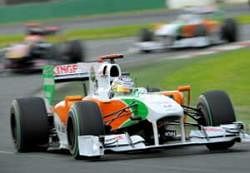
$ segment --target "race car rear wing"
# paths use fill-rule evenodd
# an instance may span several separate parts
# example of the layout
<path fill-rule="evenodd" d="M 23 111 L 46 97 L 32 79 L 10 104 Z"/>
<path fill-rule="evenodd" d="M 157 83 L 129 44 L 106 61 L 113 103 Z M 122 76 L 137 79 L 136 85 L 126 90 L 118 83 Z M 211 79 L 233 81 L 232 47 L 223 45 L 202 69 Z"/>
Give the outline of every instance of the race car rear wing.
<path fill-rule="evenodd" d="M 115 77 L 121 76 L 121 70 L 119 65 L 117 64 L 110 63 L 106 62 L 87 62 L 89 63 L 85 63 L 67 64 L 54 66 L 52 65 L 48 65 L 44 66 L 43 71 L 43 89 L 45 98 L 48 102 L 50 106 L 51 104 L 54 96 L 55 90 L 55 83 L 74 81 L 89 81 L 91 87 L 90 87 L 92 90 L 97 87 L 93 86 L 98 83 L 98 87 L 107 87 L 107 85 L 110 85 L 110 81 Z M 105 86 L 101 86 L 104 85 L 104 80 L 106 81 Z"/>
<path fill-rule="evenodd" d="M 54 79 L 56 83 L 63 82 L 74 81 L 78 81 L 78 80 L 82 81 L 89 80 L 89 79 L 91 72 L 91 71 L 95 71 L 100 65 L 100 63 L 76 63 L 78 64 L 73 64 L 59 65 L 55 66 L 53 70 L 54 75 Z"/>

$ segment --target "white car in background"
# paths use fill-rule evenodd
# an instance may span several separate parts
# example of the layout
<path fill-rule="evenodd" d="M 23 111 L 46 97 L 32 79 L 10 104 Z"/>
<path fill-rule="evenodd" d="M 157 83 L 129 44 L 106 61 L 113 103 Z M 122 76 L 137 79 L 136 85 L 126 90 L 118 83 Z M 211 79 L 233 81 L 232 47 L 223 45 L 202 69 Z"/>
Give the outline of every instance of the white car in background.
<path fill-rule="evenodd" d="M 157 50 L 162 50 L 172 48 L 179 48 L 194 47 L 198 48 L 205 47 L 210 45 L 223 43 L 228 42 L 233 42 L 237 41 L 238 37 L 238 27 L 237 23 L 234 19 L 230 18 L 223 19 L 223 12 L 209 8 L 200 9 L 192 8 L 193 9 L 188 9 L 186 13 L 178 16 L 176 20 L 168 24 L 163 24 L 158 26 L 155 30 L 151 30 L 146 28 L 142 29 L 139 34 L 139 42 L 136 43 L 136 46 L 139 51 L 148 53 Z"/>

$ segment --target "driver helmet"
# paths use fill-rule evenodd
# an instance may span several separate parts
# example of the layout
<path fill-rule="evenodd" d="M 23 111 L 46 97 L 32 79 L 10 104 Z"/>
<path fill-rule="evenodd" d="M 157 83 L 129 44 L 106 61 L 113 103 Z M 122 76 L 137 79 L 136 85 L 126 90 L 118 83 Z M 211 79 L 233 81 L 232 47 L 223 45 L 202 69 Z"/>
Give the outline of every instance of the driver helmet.
<path fill-rule="evenodd" d="M 119 94 L 131 94 L 132 92 L 133 86 L 134 88 L 134 83 L 133 81 L 130 77 L 126 76 L 122 76 L 115 78 L 112 83 L 111 88 L 114 93 Z"/>

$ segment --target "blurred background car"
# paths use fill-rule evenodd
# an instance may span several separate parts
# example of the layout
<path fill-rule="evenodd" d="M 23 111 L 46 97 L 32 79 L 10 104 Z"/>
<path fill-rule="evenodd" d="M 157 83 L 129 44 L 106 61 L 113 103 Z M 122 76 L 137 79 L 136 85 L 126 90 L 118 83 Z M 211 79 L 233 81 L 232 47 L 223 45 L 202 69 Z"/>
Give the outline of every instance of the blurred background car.
<path fill-rule="evenodd" d="M 143 52 L 150 52 L 154 50 L 173 48 L 198 47 L 203 47 L 211 45 L 216 44 L 227 42 L 233 42 L 237 41 L 238 37 L 238 25 L 236 21 L 232 18 L 223 18 L 223 12 L 213 7 L 206 6 L 201 8 L 194 7 L 185 9 L 185 12 L 177 17 L 176 20 L 168 24 L 162 24 L 157 26 L 154 31 L 147 28 L 142 29 L 139 34 L 139 42 L 135 44 L 139 50 Z"/>
<path fill-rule="evenodd" d="M 23 42 L 11 45 L 5 49 L 3 60 L 3 64 L 4 68 L 16 71 L 31 70 L 37 69 L 41 69 L 43 65 L 54 63 L 75 63 L 84 60 L 84 48 L 82 42 L 79 40 L 72 40 L 68 41 L 64 39 L 62 35 L 57 33 L 60 31 L 60 27 L 53 26 L 45 27 L 38 23 L 29 23 L 27 25 L 25 38 L 24 38 Z M 50 37 L 53 41 L 49 41 L 48 37 Z"/>

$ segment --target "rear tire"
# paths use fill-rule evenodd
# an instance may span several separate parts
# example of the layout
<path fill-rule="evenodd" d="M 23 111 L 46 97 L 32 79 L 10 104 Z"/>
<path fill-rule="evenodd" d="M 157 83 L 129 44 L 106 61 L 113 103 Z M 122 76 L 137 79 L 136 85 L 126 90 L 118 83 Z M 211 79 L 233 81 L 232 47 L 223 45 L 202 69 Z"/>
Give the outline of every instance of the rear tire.
<path fill-rule="evenodd" d="M 49 138 L 49 130 L 47 113 L 46 108 L 44 102 L 42 98 L 33 97 L 31 98 L 22 98 L 14 100 L 12 103 L 10 111 L 10 118 L 11 132 L 13 140 L 15 147 L 18 152 L 27 152 L 41 149 L 41 145 L 45 148 L 47 147 Z"/>
<path fill-rule="evenodd" d="M 85 54 L 84 50 L 85 52 L 83 45 L 80 40 L 71 40 L 73 41 L 69 41 L 66 46 L 66 55 L 68 58 L 69 63 L 75 63 L 85 61 Z"/>
<path fill-rule="evenodd" d="M 58 45 L 53 45 L 49 48 L 47 58 L 49 60 L 59 60 L 61 58 L 60 55 L 60 54 L 59 50 Z"/>
<path fill-rule="evenodd" d="M 230 18 L 226 19 L 225 20 L 221 30 L 222 34 L 222 39 L 227 40 L 229 42 L 234 42 L 238 40 L 238 27 L 237 23 L 234 19 Z"/>
<path fill-rule="evenodd" d="M 138 35 L 139 41 L 140 42 L 149 42 L 154 40 L 154 33 L 150 30 L 146 28 L 142 28 L 144 29 L 141 29 Z M 143 49 L 139 51 L 142 53 L 150 53 L 153 51 L 149 49 Z"/>
<path fill-rule="evenodd" d="M 153 41 L 153 35 L 154 35 L 152 31 L 146 28 L 143 28 L 139 33 L 139 40 L 140 42 L 144 42 Z"/>
<path fill-rule="evenodd" d="M 67 125 L 67 133 L 70 152 L 75 159 L 81 159 L 81 156 L 79 155 L 78 136 L 83 135 L 92 135 L 97 136 L 104 135 L 105 130 L 101 112 L 97 104 L 93 102 L 85 101 L 83 102 L 78 102 L 73 105 L 69 113 L 69 119 Z"/>
<path fill-rule="evenodd" d="M 236 121 L 236 119 L 233 107 L 229 97 L 224 91 L 211 91 L 203 93 L 199 98 L 198 102 L 197 107 L 201 112 L 203 116 L 203 120 L 202 120 L 201 124 L 205 126 L 218 126 L 224 124 L 228 124 L 232 123 Z M 230 141 L 228 142 L 224 142 L 209 144 L 207 144 L 207 147 L 211 150 L 220 150 L 227 149 L 233 146 L 235 142 L 236 141 Z"/>

